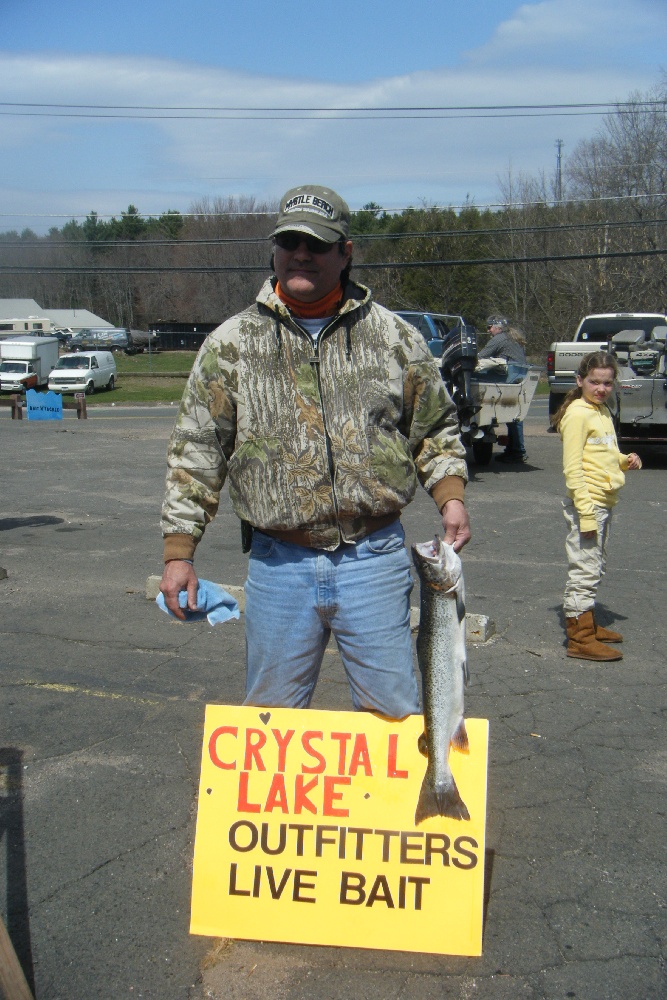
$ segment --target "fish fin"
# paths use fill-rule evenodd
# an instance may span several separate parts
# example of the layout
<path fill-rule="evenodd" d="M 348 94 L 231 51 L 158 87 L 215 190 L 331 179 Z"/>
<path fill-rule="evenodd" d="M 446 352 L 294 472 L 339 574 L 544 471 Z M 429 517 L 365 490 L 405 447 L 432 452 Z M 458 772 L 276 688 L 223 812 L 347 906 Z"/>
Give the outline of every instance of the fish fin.
<path fill-rule="evenodd" d="M 420 753 L 424 756 L 428 758 L 428 746 L 426 734 L 425 732 L 419 736 L 418 741 L 418 749 Z"/>
<path fill-rule="evenodd" d="M 457 588 L 456 596 L 457 608 L 457 616 L 460 623 L 464 623 L 466 615 L 465 602 L 465 598 L 462 592 L 461 588 Z"/>
<path fill-rule="evenodd" d="M 469 742 L 464 718 L 463 720 L 462 718 L 452 737 L 451 742 L 452 746 L 460 753 L 469 753 Z"/>
<path fill-rule="evenodd" d="M 470 816 L 467 808 L 459 793 L 453 777 L 449 787 L 439 791 L 433 786 L 425 775 L 422 785 L 418 802 L 415 813 L 415 825 L 418 825 L 426 819 L 435 816 L 442 816 L 462 820 L 469 820 Z"/>
<path fill-rule="evenodd" d="M 463 675 L 464 686 L 468 686 L 470 681 L 470 676 L 469 669 L 467 663 L 467 659 L 463 659 L 461 664 Z"/>

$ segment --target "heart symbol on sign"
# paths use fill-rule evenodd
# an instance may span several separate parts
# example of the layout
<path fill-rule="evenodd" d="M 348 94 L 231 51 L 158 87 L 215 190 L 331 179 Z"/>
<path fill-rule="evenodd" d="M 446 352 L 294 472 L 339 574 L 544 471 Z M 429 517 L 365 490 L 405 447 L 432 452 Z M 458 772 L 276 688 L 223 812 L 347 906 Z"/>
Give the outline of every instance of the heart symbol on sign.
<path fill-rule="evenodd" d="M 271 716 L 270 712 L 266 712 L 264 713 L 260 713 L 259 716 L 260 720 L 266 725 L 269 721 Z"/>

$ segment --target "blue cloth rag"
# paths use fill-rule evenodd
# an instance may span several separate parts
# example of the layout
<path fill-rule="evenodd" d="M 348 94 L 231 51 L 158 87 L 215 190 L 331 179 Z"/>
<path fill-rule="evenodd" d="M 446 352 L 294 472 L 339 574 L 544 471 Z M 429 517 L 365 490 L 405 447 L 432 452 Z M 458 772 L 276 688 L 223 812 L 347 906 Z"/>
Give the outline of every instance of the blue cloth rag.
<path fill-rule="evenodd" d="M 180 590 L 178 597 L 179 607 L 185 611 L 185 623 L 206 620 L 212 625 L 223 623 L 231 618 L 239 619 L 240 615 L 238 603 L 221 585 L 199 578 L 197 596 L 197 610 L 193 611 L 187 608 L 187 590 Z M 177 618 L 166 606 L 163 593 L 159 593 L 156 599 L 158 606 L 173 618 Z"/>

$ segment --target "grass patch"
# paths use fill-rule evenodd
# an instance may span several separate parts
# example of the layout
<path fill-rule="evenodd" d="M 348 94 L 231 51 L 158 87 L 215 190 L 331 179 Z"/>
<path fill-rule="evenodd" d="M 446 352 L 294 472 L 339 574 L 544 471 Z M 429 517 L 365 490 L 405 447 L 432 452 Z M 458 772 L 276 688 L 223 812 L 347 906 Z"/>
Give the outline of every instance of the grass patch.
<path fill-rule="evenodd" d="M 165 351 L 156 353 L 145 353 L 128 356 L 121 352 L 113 354 L 119 375 L 124 373 L 139 374 L 182 372 L 190 372 L 197 352 L 193 351 Z"/>
<path fill-rule="evenodd" d="M 122 375 L 119 371 L 116 387 L 110 391 L 102 390 L 86 397 L 86 406 L 107 405 L 114 403 L 163 403 L 180 402 L 186 383 L 184 378 L 160 378 L 152 379 L 148 376 L 128 378 L 124 380 Z"/>

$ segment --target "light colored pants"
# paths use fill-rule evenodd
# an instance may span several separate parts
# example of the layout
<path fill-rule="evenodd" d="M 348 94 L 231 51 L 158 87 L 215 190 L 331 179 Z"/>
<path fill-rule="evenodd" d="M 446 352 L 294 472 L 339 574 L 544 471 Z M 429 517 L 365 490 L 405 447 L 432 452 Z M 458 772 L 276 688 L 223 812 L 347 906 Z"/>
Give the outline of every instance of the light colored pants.
<path fill-rule="evenodd" d="M 563 503 L 563 512 L 569 528 L 566 544 L 566 552 L 568 560 L 568 574 L 563 603 L 566 618 L 576 616 L 594 607 L 598 587 L 605 573 L 607 541 L 609 537 L 612 515 L 612 509 L 595 506 L 595 515 L 597 522 L 597 536 L 589 539 L 581 539 L 579 523 L 579 515 L 571 499 L 567 498 Z"/>
<path fill-rule="evenodd" d="M 332 553 L 279 541 L 255 529 L 249 558 L 245 611 L 247 660 L 246 705 L 307 708 L 310 704 L 330 633 L 334 634 L 347 676 L 354 709 L 374 710 L 395 719 L 420 712 L 418 687 L 413 666 L 409 600 L 413 584 L 402 524 L 399 520 L 352 545 L 344 544 Z"/>

